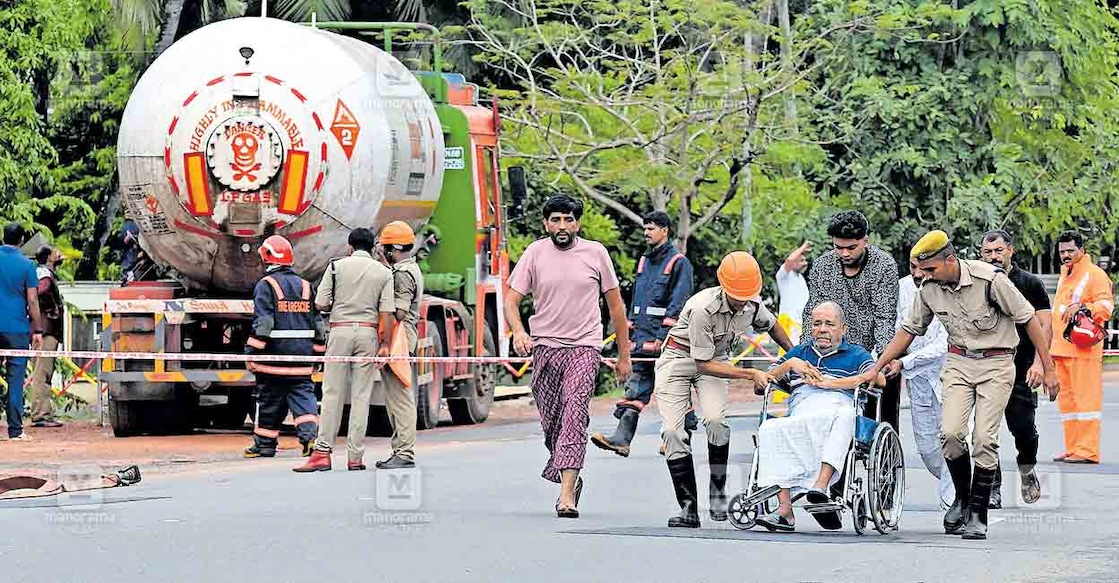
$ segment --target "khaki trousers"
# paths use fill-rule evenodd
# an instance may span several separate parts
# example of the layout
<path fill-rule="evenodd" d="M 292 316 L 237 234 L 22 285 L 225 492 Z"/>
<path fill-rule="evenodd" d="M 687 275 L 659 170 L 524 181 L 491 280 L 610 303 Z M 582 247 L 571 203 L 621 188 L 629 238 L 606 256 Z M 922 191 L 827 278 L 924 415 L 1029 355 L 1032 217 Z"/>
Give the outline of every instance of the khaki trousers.
<path fill-rule="evenodd" d="M 417 407 L 414 386 L 405 387 L 393 372 L 386 367 L 382 372 L 382 377 L 385 387 L 386 407 L 393 430 L 391 445 L 393 455 L 414 461 L 414 452 L 416 440 Z"/>
<path fill-rule="evenodd" d="M 360 461 L 364 453 L 363 441 L 366 434 L 373 383 L 379 380 L 380 373 L 375 363 L 325 363 L 319 433 L 314 447 L 321 451 L 331 451 L 337 439 L 344 405 L 348 394 L 351 407 L 346 442 L 347 454 L 350 461 Z M 335 326 L 330 331 L 326 355 L 331 356 L 362 356 L 375 357 L 378 349 L 377 327 Z"/>
<path fill-rule="evenodd" d="M 999 430 L 1012 389 L 1015 373 L 1013 355 L 974 359 L 950 353 L 941 375 L 943 401 L 940 439 L 944 457 L 950 461 L 969 454 L 967 436 L 969 420 L 974 410 L 975 422 L 971 441 L 975 450 L 972 455 L 974 465 L 991 471 L 998 467 L 998 446 Z"/>
<path fill-rule="evenodd" d="M 685 417 L 693 408 L 692 389 L 696 391 L 703 414 L 703 422 L 708 443 L 718 446 L 727 445 L 730 440 L 730 429 L 725 419 L 729 384 L 728 380 L 711 376 L 698 374 L 694 360 L 670 349 L 656 361 L 654 391 L 662 421 L 661 437 L 664 442 L 666 459 L 671 460 L 691 455 L 691 449 L 684 423 Z"/>
<path fill-rule="evenodd" d="M 417 407 L 414 379 L 411 387 L 405 387 L 393 372 L 386 367 L 382 372 L 385 391 L 386 407 L 393 430 L 391 444 L 392 454 L 413 461 L 416 439 Z M 403 323 L 408 341 L 409 355 L 415 355 L 418 343 L 417 331 L 409 324 Z"/>
<path fill-rule="evenodd" d="M 40 357 L 35 359 L 32 381 L 33 398 L 31 416 L 31 421 L 49 420 L 53 419 L 53 409 L 51 381 L 55 366 L 55 357 Z M 58 338 L 48 335 L 44 335 L 42 342 L 41 350 L 50 351 L 56 350 L 60 343 Z"/>

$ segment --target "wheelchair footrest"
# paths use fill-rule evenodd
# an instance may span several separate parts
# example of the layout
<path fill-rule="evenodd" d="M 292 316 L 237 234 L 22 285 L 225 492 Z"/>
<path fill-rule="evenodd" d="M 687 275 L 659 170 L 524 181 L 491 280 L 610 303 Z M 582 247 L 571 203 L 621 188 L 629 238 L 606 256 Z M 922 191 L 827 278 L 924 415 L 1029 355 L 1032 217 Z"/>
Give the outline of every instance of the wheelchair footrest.
<path fill-rule="evenodd" d="M 803 509 L 807 512 L 811 514 L 821 513 L 840 512 L 845 508 L 842 504 L 831 502 L 827 503 L 819 504 L 809 504 L 804 506 Z"/>
<path fill-rule="evenodd" d="M 751 492 L 743 502 L 743 506 L 749 507 L 762 502 L 777 495 L 780 491 L 780 487 L 775 485 Z"/>

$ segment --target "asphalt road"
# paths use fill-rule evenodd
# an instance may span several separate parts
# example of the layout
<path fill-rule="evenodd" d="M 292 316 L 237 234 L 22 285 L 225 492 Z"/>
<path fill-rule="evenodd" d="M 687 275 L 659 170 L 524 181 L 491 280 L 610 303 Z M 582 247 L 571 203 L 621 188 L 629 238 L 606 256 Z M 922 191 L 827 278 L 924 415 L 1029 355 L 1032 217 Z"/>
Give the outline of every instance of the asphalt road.
<path fill-rule="evenodd" d="M 643 419 L 632 457 L 623 459 L 589 446 L 580 520 L 560 520 L 554 516 L 555 487 L 538 477 L 546 455 L 534 423 L 421 432 L 420 471 L 407 475 L 370 471 L 297 475 L 290 471 L 297 458 L 206 465 L 202 471 L 148 477 L 138 486 L 46 499 L 0 503 L 0 551 L 3 581 L 315 581 L 443 581 L 616 582 L 763 581 L 802 582 L 1119 581 L 1119 462 L 1115 439 L 1119 431 L 1119 386 L 1113 386 L 1106 397 L 1102 466 L 1040 465 L 1046 494 L 1038 504 L 1016 508 L 1017 477 L 1010 438 L 1003 430 L 1006 509 L 994 512 L 988 541 L 965 541 L 942 534 L 933 478 L 919 465 L 907 424 L 903 424 L 908 490 L 900 532 L 855 536 L 846 514 L 844 531 L 822 533 L 808 515 L 800 511 L 795 535 L 740 530 L 705 519 L 703 529 L 682 531 L 664 527 L 676 506 L 663 459 L 657 454 L 657 423 Z M 733 418 L 731 490 L 736 492 L 749 465 L 755 417 Z M 1056 404 L 1043 403 L 1039 412 L 1043 461 L 1062 448 Z M 371 442 L 368 457 L 383 455 L 386 440 Z M 611 417 L 594 418 L 594 428 L 610 428 Z M 706 492 L 705 471 L 701 470 L 700 490 Z M 334 460 L 344 467 L 344 453 Z"/>

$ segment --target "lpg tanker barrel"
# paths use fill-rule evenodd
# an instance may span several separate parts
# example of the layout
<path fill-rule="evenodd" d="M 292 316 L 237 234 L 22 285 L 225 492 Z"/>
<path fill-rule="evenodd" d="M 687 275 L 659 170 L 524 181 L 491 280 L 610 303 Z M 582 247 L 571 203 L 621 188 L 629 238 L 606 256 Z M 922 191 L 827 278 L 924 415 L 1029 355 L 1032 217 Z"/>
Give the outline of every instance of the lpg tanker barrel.
<path fill-rule="evenodd" d="M 256 248 L 270 233 L 286 236 L 295 248 L 295 271 L 312 281 L 320 277 L 331 258 L 347 254 L 347 234 L 357 226 L 375 229 L 392 220 L 404 220 L 416 227 L 429 218 L 442 188 L 443 136 L 436 108 L 412 73 L 391 55 L 357 39 L 280 20 L 252 17 L 222 21 L 199 29 L 170 46 L 141 77 L 126 106 L 119 135 L 117 162 L 126 214 L 140 225 L 142 247 L 158 264 L 171 267 L 189 289 L 206 294 L 246 294 L 264 272 Z"/>

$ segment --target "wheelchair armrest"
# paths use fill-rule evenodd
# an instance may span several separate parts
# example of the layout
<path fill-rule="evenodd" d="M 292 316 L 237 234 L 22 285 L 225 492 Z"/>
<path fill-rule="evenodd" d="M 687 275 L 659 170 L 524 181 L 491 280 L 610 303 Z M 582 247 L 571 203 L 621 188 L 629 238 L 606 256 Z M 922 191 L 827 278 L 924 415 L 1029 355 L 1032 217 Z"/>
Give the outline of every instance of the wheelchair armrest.
<path fill-rule="evenodd" d="M 873 384 L 866 384 L 860 385 L 857 389 L 857 391 L 873 397 L 880 397 L 882 393 L 882 389 L 878 387 Z"/>

